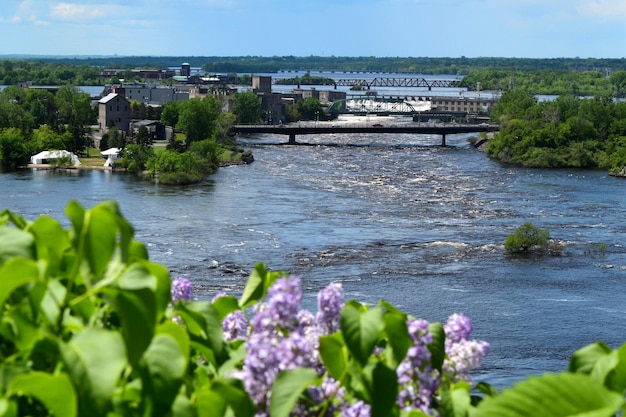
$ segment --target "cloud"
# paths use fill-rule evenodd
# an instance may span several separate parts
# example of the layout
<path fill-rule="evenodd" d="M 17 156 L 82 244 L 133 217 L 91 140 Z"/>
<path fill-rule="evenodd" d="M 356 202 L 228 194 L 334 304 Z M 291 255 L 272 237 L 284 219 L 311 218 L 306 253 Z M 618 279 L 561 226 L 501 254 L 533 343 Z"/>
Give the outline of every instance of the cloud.
<path fill-rule="evenodd" d="M 64 20 L 86 20 L 101 19 L 114 14 L 119 10 L 118 6 L 99 4 L 90 5 L 74 3 L 59 3 L 51 6 L 50 11 L 51 17 Z"/>
<path fill-rule="evenodd" d="M 626 17 L 626 0 L 598 0 L 594 1 L 586 2 L 577 7 L 577 11 L 583 16 L 588 17 L 597 17 L 606 20 L 611 20 L 622 19 Z"/>

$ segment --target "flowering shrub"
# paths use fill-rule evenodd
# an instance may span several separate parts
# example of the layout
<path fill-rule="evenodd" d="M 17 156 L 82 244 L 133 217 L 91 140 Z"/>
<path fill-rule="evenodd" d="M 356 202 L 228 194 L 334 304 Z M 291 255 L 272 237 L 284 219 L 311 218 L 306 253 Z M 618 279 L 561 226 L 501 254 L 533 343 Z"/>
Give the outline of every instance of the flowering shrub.
<path fill-rule="evenodd" d="M 532 378 L 499 395 L 493 387 L 479 382 L 472 391 L 469 372 L 477 367 L 489 348 L 485 342 L 470 340 L 471 324 L 466 316 L 455 314 L 443 325 L 411 317 L 383 301 L 371 307 L 355 301 L 344 302 L 341 285 L 333 283 L 319 292 L 317 313 L 301 309 L 302 290 L 300 280 L 256 265 L 240 298 L 222 294 L 209 301 L 194 300 L 192 283 L 184 279 L 171 280 L 166 268 L 149 261 L 145 246 L 133 239 L 133 230 L 113 202 L 102 203 L 89 210 L 72 201 L 65 210 L 70 222 L 68 230 L 46 215 L 29 222 L 6 210 L 0 214 L 0 416 L 205 416 L 228 417 L 345 416 L 453 417 L 470 416 L 611 416 L 624 407 L 623 393 L 626 389 L 626 347 L 614 351 L 599 342 L 574 352 L 568 373 Z"/>

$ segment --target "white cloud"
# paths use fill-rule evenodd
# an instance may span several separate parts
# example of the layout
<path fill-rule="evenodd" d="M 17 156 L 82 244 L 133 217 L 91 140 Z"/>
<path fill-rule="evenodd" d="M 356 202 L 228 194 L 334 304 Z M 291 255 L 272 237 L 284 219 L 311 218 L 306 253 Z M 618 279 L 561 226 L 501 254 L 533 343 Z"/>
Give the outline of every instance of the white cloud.
<path fill-rule="evenodd" d="M 116 6 L 97 4 L 90 5 L 74 3 L 59 3 L 51 6 L 50 11 L 50 15 L 54 18 L 65 20 L 84 20 L 101 19 L 114 14 L 114 13 L 120 9 Z"/>
<path fill-rule="evenodd" d="M 626 0 L 598 0 L 596 1 L 590 1 L 582 4 L 577 7 L 578 12 L 585 17 L 598 17 L 607 20 L 622 19 L 626 17 Z"/>

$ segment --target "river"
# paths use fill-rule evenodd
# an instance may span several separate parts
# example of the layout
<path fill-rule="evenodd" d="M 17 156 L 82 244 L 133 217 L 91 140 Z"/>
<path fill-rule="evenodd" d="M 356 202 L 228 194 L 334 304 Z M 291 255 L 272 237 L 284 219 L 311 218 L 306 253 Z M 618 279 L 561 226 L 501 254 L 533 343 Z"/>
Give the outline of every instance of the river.
<path fill-rule="evenodd" d="M 62 211 L 71 198 L 89 207 L 104 199 L 115 199 L 136 229 L 136 238 L 147 244 L 152 259 L 169 267 L 173 276 L 186 276 L 194 282 L 198 299 L 210 299 L 218 290 L 238 294 L 255 263 L 263 261 L 272 269 L 287 271 L 302 277 L 306 289 L 305 306 L 314 309 L 316 291 L 332 281 L 342 282 L 348 297 L 375 304 L 382 297 L 410 314 L 434 321 L 443 321 L 453 312 L 463 312 L 472 318 L 475 337 L 489 341 L 492 348 L 476 378 L 502 387 L 531 374 L 566 369 L 570 354 L 576 349 L 600 339 L 616 349 L 625 341 L 626 224 L 624 217 L 626 182 L 600 171 L 521 169 L 498 164 L 467 144 L 467 135 L 448 136 L 446 148 L 441 148 L 439 136 L 366 134 L 297 137 L 312 146 L 270 145 L 286 141 L 285 137 L 255 136 L 240 139 L 241 145 L 254 151 L 254 164 L 222 168 L 201 184 L 184 187 L 161 186 L 135 180 L 131 175 L 101 171 L 60 172 L 27 170 L 0 175 L 0 206 L 32 219 L 44 213 L 67 222 Z M 546 230 L 566 245 L 562 256 L 508 256 L 502 246 L 505 237 L 526 220 Z"/>

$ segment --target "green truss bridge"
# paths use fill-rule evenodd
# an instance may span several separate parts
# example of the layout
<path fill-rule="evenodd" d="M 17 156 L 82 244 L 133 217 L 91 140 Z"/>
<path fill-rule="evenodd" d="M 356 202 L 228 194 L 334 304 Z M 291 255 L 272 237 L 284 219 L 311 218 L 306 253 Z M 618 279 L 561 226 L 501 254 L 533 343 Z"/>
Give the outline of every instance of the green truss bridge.
<path fill-rule="evenodd" d="M 360 95 L 347 97 L 346 99 L 334 101 L 326 110 L 331 114 L 370 114 L 393 115 L 406 115 L 415 114 L 422 111 L 428 110 L 430 107 L 428 99 L 423 97 L 387 97 L 375 96 Z"/>

